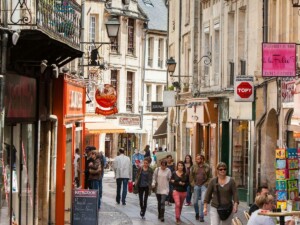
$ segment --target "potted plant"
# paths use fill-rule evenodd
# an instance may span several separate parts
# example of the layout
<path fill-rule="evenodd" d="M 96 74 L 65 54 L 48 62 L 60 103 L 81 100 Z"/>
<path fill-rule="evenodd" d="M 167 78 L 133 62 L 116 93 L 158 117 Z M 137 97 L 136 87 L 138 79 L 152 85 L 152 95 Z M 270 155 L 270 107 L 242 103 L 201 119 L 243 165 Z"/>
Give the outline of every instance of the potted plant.
<path fill-rule="evenodd" d="M 174 86 L 172 85 L 168 87 L 168 91 L 174 91 Z"/>

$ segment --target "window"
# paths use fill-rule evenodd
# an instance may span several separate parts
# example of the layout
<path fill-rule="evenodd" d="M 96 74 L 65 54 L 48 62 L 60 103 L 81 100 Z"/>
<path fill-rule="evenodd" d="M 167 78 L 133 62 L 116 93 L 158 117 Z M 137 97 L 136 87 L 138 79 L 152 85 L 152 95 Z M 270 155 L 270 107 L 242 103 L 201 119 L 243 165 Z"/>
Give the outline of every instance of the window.
<path fill-rule="evenodd" d="M 129 18 L 128 21 L 128 53 L 130 54 L 134 54 L 134 20 Z"/>
<path fill-rule="evenodd" d="M 240 60 L 241 64 L 241 75 L 246 75 L 246 61 L 244 60 Z"/>
<path fill-rule="evenodd" d="M 127 72 L 127 87 L 126 104 L 126 111 L 128 112 L 132 112 L 133 108 L 133 73 L 131 72 Z"/>
<path fill-rule="evenodd" d="M 216 85 L 220 84 L 219 83 L 220 65 L 220 34 L 219 30 L 215 30 L 215 35 L 214 48 L 214 52 L 213 56 L 214 60 L 213 84 Z"/>
<path fill-rule="evenodd" d="M 153 66 L 153 38 L 149 37 L 151 38 L 148 38 L 148 66 L 151 67 Z"/>
<path fill-rule="evenodd" d="M 229 73 L 230 77 L 229 75 L 229 82 L 230 80 L 229 85 L 232 86 L 234 85 L 234 62 L 229 62 Z"/>
<path fill-rule="evenodd" d="M 89 42 L 94 42 L 96 39 L 96 16 L 92 15 L 90 17 L 89 32 Z"/>
<path fill-rule="evenodd" d="M 190 21 L 190 0 L 186 0 L 186 8 L 185 12 L 186 10 L 185 20 L 185 24 L 188 25 Z"/>
<path fill-rule="evenodd" d="M 118 81 L 117 77 L 118 71 L 116 70 L 111 70 L 111 83 L 112 87 L 114 87 L 117 92 L 118 88 L 117 90 L 118 87 Z"/>
<path fill-rule="evenodd" d="M 111 44 L 111 51 L 117 53 L 119 49 L 118 46 L 119 45 L 118 42 L 118 37 L 112 37 L 110 38 Z"/>
<path fill-rule="evenodd" d="M 163 60 L 163 47 L 164 41 L 163 39 L 159 39 L 158 48 L 158 67 L 161 68 L 162 68 Z"/>
<path fill-rule="evenodd" d="M 159 85 L 157 86 L 156 87 L 156 101 L 159 101 L 157 102 L 162 101 L 163 90 L 162 92 L 163 88 L 163 86 Z"/>
<path fill-rule="evenodd" d="M 146 107 L 146 111 L 150 111 L 151 109 L 151 85 L 146 85 L 146 101 L 147 99 Z"/>

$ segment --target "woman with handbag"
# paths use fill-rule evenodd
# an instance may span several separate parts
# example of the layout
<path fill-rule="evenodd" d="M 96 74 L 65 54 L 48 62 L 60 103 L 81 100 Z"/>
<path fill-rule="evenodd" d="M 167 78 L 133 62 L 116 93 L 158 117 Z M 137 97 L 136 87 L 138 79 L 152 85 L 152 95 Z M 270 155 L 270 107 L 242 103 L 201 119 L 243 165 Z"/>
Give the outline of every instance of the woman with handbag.
<path fill-rule="evenodd" d="M 210 208 L 210 217 L 211 225 L 231 225 L 233 214 L 237 212 L 239 203 L 237 190 L 235 181 L 232 177 L 226 176 L 227 166 L 224 162 L 220 162 L 217 166 L 217 177 L 214 178 L 209 182 L 204 201 L 204 215 L 207 215 L 207 204 L 211 203 Z"/>
<path fill-rule="evenodd" d="M 140 215 L 144 220 L 145 212 L 146 212 L 148 196 L 151 195 L 151 189 L 152 183 L 153 171 L 149 166 L 151 163 L 151 158 L 149 157 L 145 157 L 143 163 L 143 167 L 139 168 L 136 176 L 134 187 L 134 193 L 138 193 L 139 195 L 139 200 L 141 212 L 140 210 Z"/>
<path fill-rule="evenodd" d="M 187 174 L 186 175 L 185 165 L 183 161 L 179 161 L 177 164 L 177 170 L 173 172 L 170 182 L 173 186 L 173 197 L 175 204 L 175 208 L 176 224 L 180 224 L 180 217 L 184 201 L 186 197 L 187 193 L 188 180 L 189 178 Z"/>
<path fill-rule="evenodd" d="M 161 161 L 161 166 L 156 168 L 153 174 L 152 188 L 156 188 L 156 196 L 158 203 L 158 219 L 160 219 L 162 223 L 163 221 L 164 223 L 165 202 L 167 197 L 169 193 L 169 182 L 172 174 L 169 168 L 167 168 L 167 163 L 166 159 Z"/>

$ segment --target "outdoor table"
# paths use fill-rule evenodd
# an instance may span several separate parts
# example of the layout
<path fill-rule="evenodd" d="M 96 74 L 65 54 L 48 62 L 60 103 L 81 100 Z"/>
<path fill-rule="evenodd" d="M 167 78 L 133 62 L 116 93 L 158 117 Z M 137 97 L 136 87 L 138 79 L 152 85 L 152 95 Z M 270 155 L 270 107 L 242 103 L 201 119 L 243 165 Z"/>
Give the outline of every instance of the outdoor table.
<path fill-rule="evenodd" d="M 286 212 L 288 211 L 280 212 L 264 211 L 260 212 L 257 214 L 261 215 L 273 217 L 279 217 L 280 219 L 280 223 L 278 224 L 283 225 L 285 224 L 284 217 L 287 216 L 300 216 L 300 211 L 296 211 Z"/>

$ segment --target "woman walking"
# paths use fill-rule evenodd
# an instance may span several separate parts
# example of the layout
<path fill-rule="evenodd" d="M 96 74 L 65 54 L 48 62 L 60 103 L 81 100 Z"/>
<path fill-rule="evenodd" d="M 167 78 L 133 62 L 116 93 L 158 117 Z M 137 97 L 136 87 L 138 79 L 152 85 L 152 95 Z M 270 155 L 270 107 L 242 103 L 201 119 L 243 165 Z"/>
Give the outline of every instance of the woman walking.
<path fill-rule="evenodd" d="M 210 217 L 211 225 L 231 225 L 233 214 L 237 212 L 239 203 L 237 190 L 235 181 L 232 177 L 226 176 L 227 166 L 224 162 L 220 162 L 217 166 L 217 177 L 214 178 L 209 182 L 204 201 L 204 215 L 207 215 L 207 204 L 211 203 L 210 212 Z M 221 205 L 226 206 L 229 210 L 228 217 L 221 220 L 217 208 Z"/>
<path fill-rule="evenodd" d="M 188 181 L 188 177 L 186 173 L 184 161 L 179 161 L 177 164 L 177 171 L 173 172 L 170 182 L 173 186 L 173 197 L 175 204 L 175 208 L 176 224 L 180 224 L 180 217 L 182 209 L 183 204 L 187 194 L 186 192 L 187 190 Z"/>
<path fill-rule="evenodd" d="M 161 161 L 161 166 L 156 168 L 153 174 L 153 178 L 152 185 L 153 188 L 156 187 L 156 196 L 158 203 L 158 219 L 160 219 L 162 223 L 163 221 L 164 223 L 165 202 L 169 192 L 169 182 L 172 174 L 171 173 L 170 169 L 167 168 L 167 163 L 166 159 Z"/>
<path fill-rule="evenodd" d="M 140 210 L 141 208 L 140 215 L 144 220 L 147 206 L 147 204 L 148 196 L 151 195 L 151 187 L 152 183 L 153 171 L 149 166 L 151 163 L 151 159 L 150 157 L 146 157 L 145 159 L 144 157 L 143 165 L 138 171 L 136 176 L 134 188 L 135 188 L 135 193 L 139 193 Z"/>
<path fill-rule="evenodd" d="M 186 155 L 184 162 L 187 176 L 189 177 L 190 173 L 190 169 L 193 165 L 193 163 L 191 155 Z M 192 205 L 191 201 L 192 195 L 192 190 L 190 185 L 188 182 L 187 189 L 186 201 L 185 206 L 190 206 Z"/>

